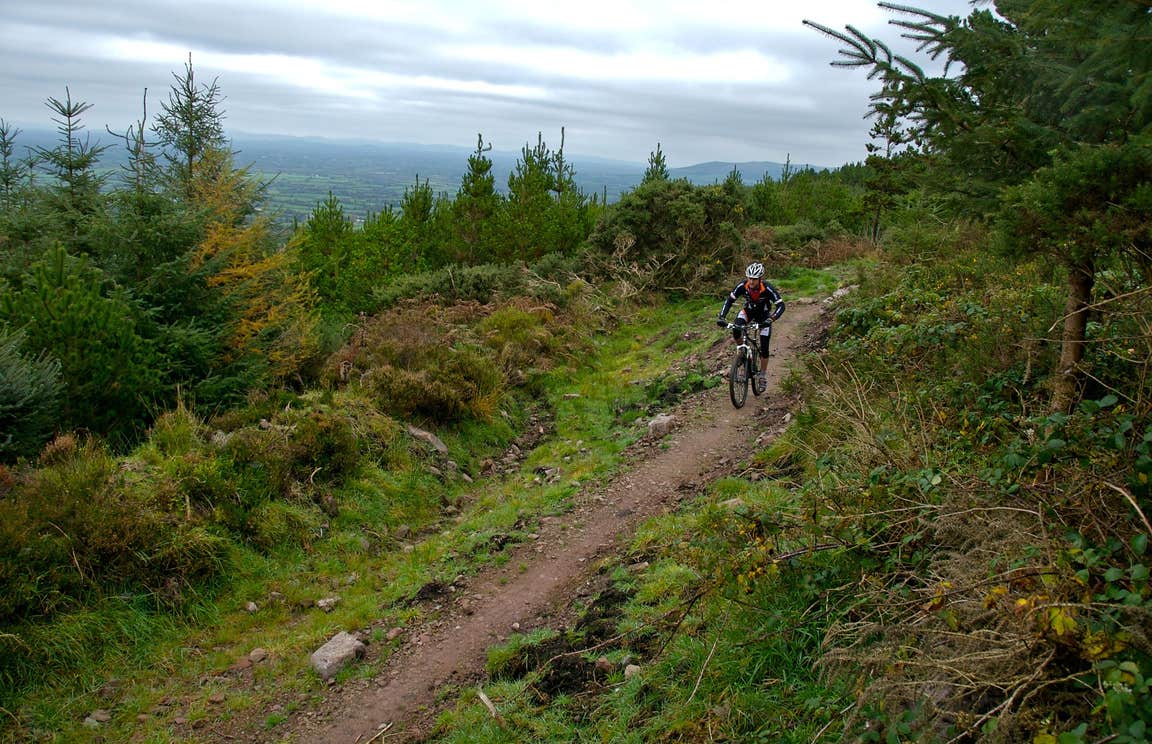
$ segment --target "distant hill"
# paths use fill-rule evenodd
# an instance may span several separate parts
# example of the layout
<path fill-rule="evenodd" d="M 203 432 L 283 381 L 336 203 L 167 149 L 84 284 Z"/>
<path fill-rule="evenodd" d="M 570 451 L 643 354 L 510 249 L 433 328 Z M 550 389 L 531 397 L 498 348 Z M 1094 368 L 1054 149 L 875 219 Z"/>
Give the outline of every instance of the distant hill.
<path fill-rule="evenodd" d="M 232 140 L 237 164 L 250 167 L 254 175 L 270 182 L 268 190 L 269 206 L 285 220 L 306 220 L 314 207 L 331 193 L 340 201 L 346 213 L 357 219 L 391 206 L 398 206 L 405 189 L 420 180 L 428 182 L 434 191 L 455 195 L 474 147 L 344 140 L 237 133 Z M 614 201 L 639 183 L 648 164 L 571 154 L 569 158 L 576 170 L 576 183 L 585 193 Z M 773 162 L 730 162 L 714 161 L 669 170 L 669 175 L 703 185 L 722 182 L 735 167 L 748 185 L 767 177 L 778 180 L 786 165 Z M 520 151 L 493 150 L 487 153 L 492 162 L 497 188 L 503 191 L 520 155 Z M 114 177 L 125 157 L 123 147 L 108 133 L 91 131 L 92 143 L 111 144 L 100 164 Z M 23 131 L 17 139 L 17 153 L 23 155 L 23 147 L 54 147 L 57 135 L 49 130 Z M 805 167 L 793 165 L 793 171 Z"/>
<path fill-rule="evenodd" d="M 669 174 L 674 178 L 685 178 L 695 184 L 702 185 L 723 182 L 734 169 L 740 173 L 744 183 L 750 185 L 761 180 L 766 176 L 773 180 L 779 180 L 785 169 L 789 168 L 793 173 L 806 169 L 827 170 L 823 167 L 804 164 L 784 164 L 766 161 L 725 162 L 709 161 L 709 162 L 677 168 L 669 168 Z"/>

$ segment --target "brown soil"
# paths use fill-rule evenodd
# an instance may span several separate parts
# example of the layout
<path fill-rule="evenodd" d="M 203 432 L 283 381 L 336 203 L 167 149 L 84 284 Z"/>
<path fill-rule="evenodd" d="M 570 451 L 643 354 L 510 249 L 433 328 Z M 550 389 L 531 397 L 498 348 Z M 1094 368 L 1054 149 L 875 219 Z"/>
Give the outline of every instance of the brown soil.
<path fill-rule="evenodd" d="M 783 430 L 791 403 L 780 394 L 779 385 L 785 367 L 813 338 L 820 305 L 802 301 L 790 303 L 787 313 L 774 329 L 768 391 L 736 411 L 729 401 L 726 383 L 691 397 L 670 412 L 675 418 L 673 431 L 662 439 L 646 437 L 631 449 L 625 470 L 611 482 L 577 495 L 575 508 L 561 516 L 544 518 L 536 540 L 516 546 L 505 566 L 488 569 L 456 585 L 457 592 L 439 594 L 432 602 L 441 606 L 423 626 L 405 629 L 402 646 L 388 659 L 378 677 L 329 686 L 320 705 L 296 713 L 263 740 L 360 744 L 372 741 L 418 741 L 427 735 L 438 710 L 454 690 L 482 682 L 487 648 L 514 633 L 570 623 L 573 599 L 589 595 L 599 560 L 623 550 L 638 526 L 646 518 L 673 509 L 680 500 L 700 493 L 710 481 L 720 476 L 743 472 L 749 455 Z M 725 371 L 730 359 L 730 344 L 717 342 L 707 362 L 718 372 Z M 226 740 L 251 740 L 251 730 L 241 733 L 235 725 Z"/>

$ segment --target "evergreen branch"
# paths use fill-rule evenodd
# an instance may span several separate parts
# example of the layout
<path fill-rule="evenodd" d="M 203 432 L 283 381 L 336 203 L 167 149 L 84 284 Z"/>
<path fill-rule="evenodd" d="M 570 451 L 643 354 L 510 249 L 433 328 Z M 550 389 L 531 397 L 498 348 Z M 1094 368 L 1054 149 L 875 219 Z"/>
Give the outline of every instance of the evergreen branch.
<path fill-rule="evenodd" d="M 883 52 L 886 60 L 890 63 L 893 58 L 892 50 L 884 42 L 879 40 L 875 40 L 875 46 Z"/>
<path fill-rule="evenodd" d="M 948 17 L 923 9 L 911 6 L 888 2 L 879 2 L 878 6 L 886 10 L 907 15 L 917 16 L 930 19 L 934 22 L 945 25 L 948 21 Z M 890 20 L 891 24 L 901 25 L 906 22 L 896 20 Z"/>
<path fill-rule="evenodd" d="M 852 25 L 846 25 L 846 29 L 856 41 L 851 43 L 864 54 L 864 48 L 867 48 L 866 56 L 873 60 L 877 59 L 877 42 L 864 34 Z"/>
<path fill-rule="evenodd" d="M 802 24 L 807 26 L 826 36 L 847 43 L 851 43 L 844 35 L 828 26 L 812 21 L 804 19 Z"/>
<path fill-rule="evenodd" d="M 918 83 L 922 84 L 926 83 L 927 79 L 921 67 L 916 64 L 906 57 L 897 55 L 894 59 L 900 66 L 915 78 Z"/>

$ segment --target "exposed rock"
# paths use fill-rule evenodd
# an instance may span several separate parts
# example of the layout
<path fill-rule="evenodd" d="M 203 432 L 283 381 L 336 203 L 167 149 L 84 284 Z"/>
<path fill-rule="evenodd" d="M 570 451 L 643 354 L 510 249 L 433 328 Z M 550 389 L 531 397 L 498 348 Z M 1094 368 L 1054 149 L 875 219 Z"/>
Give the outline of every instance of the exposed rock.
<path fill-rule="evenodd" d="M 254 602 L 250 601 L 246 603 L 245 608 L 246 612 L 251 613 L 249 614 L 256 613 L 259 609 L 258 605 Z"/>
<path fill-rule="evenodd" d="M 648 434 L 657 438 L 666 436 L 671 431 L 674 421 L 674 417 L 666 414 L 659 414 L 648 423 Z"/>
<path fill-rule="evenodd" d="M 325 612 L 332 612 L 334 608 L 338 605 L 340 598 L 338 597 L 329 597 L 321 599 L 316 602 L 317 607 Z"/>
<path fill-rule="evenodd" d="M 124 681 L 117 678 L 110 678 L 97 692 L 98 696 L 104 700 L 112 700 L 119 697 L 125 685 Z"/>
<path fill-rule="evenodd" d="M 834 291 L 832 295 L 823 301 L 825 305 L 830 304 L 852 292 L 853 290 L 858 289 L 858 285 L 852 285 L 847 287 L 841 287 Z"/>
<path fill-rule="evenodd" d="M 625 667 L 624 674 L 625 679 L 630 679 L 638 675 L 641 671 L 641 667 L 634 664 L 630 664 Z"/>
<path fill-rule="evenodd" d="M 342 631 L 313 653 L 310 658 L 311 665 L 324 680 L 329 680 L 352 661 L 362 657 L 366 651 L 366 646 L 356 637 L 346 632 Z"/>
<path fill-rule="evenodd" d="M 252 650 L 248 655 L 249 660 L 254 663 L 258 663 L 263 661 L 268 658 L 268 651 L 259 647 Z"/>
<path fill-rule="evenodd" d="M 409 424 L 407 428 L 408 433 L 415 438 L 425 442 L 431 446 L 441 454 L 447 454 L 449 450 L 447 446 L 434 434 Z"/>

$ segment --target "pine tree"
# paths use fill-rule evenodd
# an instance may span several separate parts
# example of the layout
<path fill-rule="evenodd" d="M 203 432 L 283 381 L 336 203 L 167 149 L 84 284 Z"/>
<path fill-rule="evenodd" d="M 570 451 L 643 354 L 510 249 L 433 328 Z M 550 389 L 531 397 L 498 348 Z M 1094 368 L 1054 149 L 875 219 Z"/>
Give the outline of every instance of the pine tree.
<path fill-rule="evenodd" d="M 131 436 L 142 429 L 159 385 L 159 361 L 150 343 L 139 334 L 140 308 L 85 258 L 72 257 L 60 246 L 50 249 L 15 288 L 0 297 L 0 319 L 26 334 L 25 348 L 31 353 L 49 355 L 60 362 L 60 380 L 64 388 L 62 420 L 63 427 L 81 427 L 104 434 Z"/>
<path fill-rule="evenodd" d="M 484 143 L 482 134 L 478 134 L 477 149 L 468 157 L 468 169 L 463 177 L 453 205 L 454 231 L 459 247 L 455 257 L 457 261 L 472 265 L 487 254 L 496 217 L 501 205 L 501 199 L 495 188 L 495 178 L 492 172 L 493 162 L 487 155 L 492 146 Z"/>
<path fill-rule="evenodd" d="M 656 150 L 650 153 L 648 161 L 648 165 L 641 182 L 646 183 L 653 181 L 667 181 L 669 178 L 669 173 L 667 169 L 665 157 L 661 149 L 661 145 L 658 141 Z"/>
<path fill-rule="evenodd" d="M 557 179 L 555 169 L 556 160 L 542 138 L 540 132 L 535 147 L 523 146 L 521 155 L 508 179 L 508 194 L 504 216 L 502 248 L 505 258 L 514 258 L 524 260 L 534 259 L 548 252 L 547 247 L 551 242 L 551 220 L 554 204 L 552 196 L 557 187 Z"/>
<path fill-rule="evenodd" d="M 59 362 L 44 352 L 31 356 L 21 353 L 24 336 L 21 332 L 13 334 L 0 327 L 0 462 L 22 456 L 30 456 L 38 452 L 57 424 L 60 399 Z"/>
<path fill-rule="evenodd" d="M 321 297 L 327 302 L 340 303 L 346 289 L 344 285 L 344 272 L 349 269 L 349 252 L 353 236 L 353 226 L 339 201 L 330 191 L 325 201 L 317 203 L 304 226 L 297 231 L 298 258 L 302 270 L 313 275 L 313 283 Z"/>
<path fill-rule="evenodd" d="M 148 118 L 147 105 L 147 88 L 143 95 L 143 109 L 142 118 L 129 127 L 124 134 L 116 134 L 106 127 L 108 133 L 122 141 L 128 154 L 127 162 L 122 167 L 123 181 L 137 198 L 142 198 L 158 184 L 159 169 L 156 154 L 152 149 L 160 143 L 150 142 L 145 136 L 145 126 Z"/>
<path fill-rule="evenodd" d="M 15 140 L 22 131 L 0 118 L 0 211 L 12 208 L 15 203 L 17 193 L 26 170 L 26 165 L 15 157 Z"/>
<path fill-rule="evenodd" d="M 804 23 L 844 44 L 835 66 L 866 68 L 881 87 L 872 97 L 872 112 L 903 123 L 908 141 L 936 159 L 942 187 L 975 214 L 1000 210 L 1010 243 L 1020 251 L 1039 252 L 1065 268 L 1068 279 L 1061 359 L 1052 376 L 1052 408 L 1066 411 L 1077 399 L 1095 276 L 1103 261 L 1123 255 L 1142 263 L 1151 250 L 1146 232 L 1132 234 L 1128 243 L 1102 238 L 1098 226 L 1148 214 L 1147 183 L 1131 166 L 1147 160 L 1152 121 L 1152 58 L 1147 40 L 1152 34 L 1152 16 L 1143 2 L 1085 3 L 1078 0 L 999 0 L 996 14 L 976 9 L 965 20 L 886 2 L 879 4 L 899 16 L 894 22 L 932 58 L 949 62 L 942 74 L 930 77 L 918 65 L 849 25 L 843 33 L 809 20 Z M 1068 211 L 1052 208 L 1054 201 L 1085 208 Z M 1121 167 L 1121 177 L 1115 179 L 1110 167 Z M 1116 188 L 1097 188 L 1101 181 Z M 1080 178 L 1079 197 L 1073 181 Z"/>
<path fill-rule="evenodd" d="M 172 73 L 176 83 L 171 86 L 168 101 L 162 105 L 162 111 L 153 127 L 161 143 L 166 149 L 165 156 L 169 164 L 171 180 L 188 194 L 192 192 L 196 167 L 204 163 L 215 163 L 219 160 L 205 157 L 211 152 L 228 148 L 223 128 L 224 113 L 220 108 L 223 98 L 216 78 L 208 85 L 197 85 L 190 53 L 183 74 Z"/>
<path fill-rule="evenodd" d="M 92 143 L 90 135 L 80 136 L 85 128 L 81 116 L 92 108 L 92 104 L 73 100 L 67 87 L 64 100 L 48 97 L 46 104 L 53 113 L 60 141 L 55 148 L 36 148 L 35 153 L 42 164 L 57 181 L 52 190 L 54 206 L 67 226 L 67 234 L 74 238 L 80 234 L 82 221 L 97 211 L 103 177 L 96 171 L 96 164 L 107 146 Z"/>

